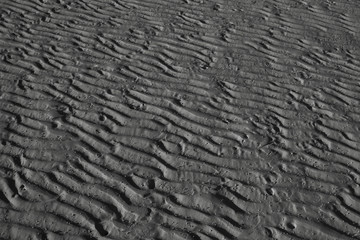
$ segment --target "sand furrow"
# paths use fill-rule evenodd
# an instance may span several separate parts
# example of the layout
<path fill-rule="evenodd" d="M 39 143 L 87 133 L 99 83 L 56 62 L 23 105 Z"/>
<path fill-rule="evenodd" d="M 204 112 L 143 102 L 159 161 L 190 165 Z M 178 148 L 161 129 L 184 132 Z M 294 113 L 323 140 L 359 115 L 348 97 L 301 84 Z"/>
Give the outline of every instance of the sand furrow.
<path fill-rule="evenodd" d="M 13 1 L 5 0 L 0 5 L 0 239 L 298 239 L 360 239 L 360 171 L 360 118 L 359 12 L 359 4 L 354 1 L 247 1 L 162 0 L 90 1 L 49 0 Z"/>

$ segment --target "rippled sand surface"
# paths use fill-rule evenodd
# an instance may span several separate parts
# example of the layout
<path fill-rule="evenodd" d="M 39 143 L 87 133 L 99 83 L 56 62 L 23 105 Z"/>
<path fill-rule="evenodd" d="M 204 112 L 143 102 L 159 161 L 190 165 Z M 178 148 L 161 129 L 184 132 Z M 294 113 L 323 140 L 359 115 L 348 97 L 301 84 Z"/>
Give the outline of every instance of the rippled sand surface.
<path fill-rule="evenodd" d="M 142 240 L 267 240 L 319 240 L 360 239 L 360 2 L 353 0 L 328 1 L 312 0 L 67 0 L 1 0 L 0 5 L 0 239 L 38 240 L 87 239 Z"/>

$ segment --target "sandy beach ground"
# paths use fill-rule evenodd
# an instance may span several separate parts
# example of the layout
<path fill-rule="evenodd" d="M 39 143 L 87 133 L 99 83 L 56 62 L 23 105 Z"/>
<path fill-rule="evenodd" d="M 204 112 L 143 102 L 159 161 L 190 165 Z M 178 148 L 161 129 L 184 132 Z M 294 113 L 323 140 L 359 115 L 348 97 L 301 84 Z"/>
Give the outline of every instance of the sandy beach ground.
<path fill-rule="evenodd" d="M 360 239 L 360 1 L 351 0 L 120 0 L 0 0 L 0 239 L 39 240 L 86 239 L 145 240 L 267 240 L 319 240 Z"/>

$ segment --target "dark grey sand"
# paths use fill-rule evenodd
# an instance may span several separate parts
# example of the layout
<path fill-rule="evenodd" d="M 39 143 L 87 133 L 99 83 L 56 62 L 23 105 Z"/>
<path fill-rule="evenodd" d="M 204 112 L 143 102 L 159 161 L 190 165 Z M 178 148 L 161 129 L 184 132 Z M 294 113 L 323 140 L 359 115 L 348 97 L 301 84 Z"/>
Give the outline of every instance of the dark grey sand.
<path fill-rule="evenodd" d="M 258 240 L 264 239 L 295 240 L 306 239 L 321 240 L 360 239 L 360 1 L 356 0 L 218 0 L 0 0 L 0 239 L 38 240 L 49 239 L 116 239 L 211 240 L 215 239 Z"/>

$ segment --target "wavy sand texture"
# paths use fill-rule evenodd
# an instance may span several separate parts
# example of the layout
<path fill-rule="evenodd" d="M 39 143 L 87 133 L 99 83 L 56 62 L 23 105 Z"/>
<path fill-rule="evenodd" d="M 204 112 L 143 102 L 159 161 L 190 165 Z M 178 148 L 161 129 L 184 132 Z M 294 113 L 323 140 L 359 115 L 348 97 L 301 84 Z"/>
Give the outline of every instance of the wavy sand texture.
<path fill-rule="evenodd" d="M 312 0 L 120 0 L 1 0 L 0 8 L 0 239 L 147 239 L 201 240 L 224 239 L 248 240 L 275 239 L 314 239 L 319 240 L 360 239 L 360 2 L 353 0 L 328 1 Z"/>

